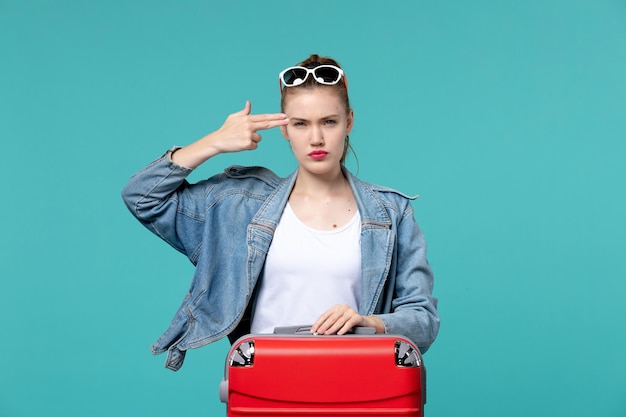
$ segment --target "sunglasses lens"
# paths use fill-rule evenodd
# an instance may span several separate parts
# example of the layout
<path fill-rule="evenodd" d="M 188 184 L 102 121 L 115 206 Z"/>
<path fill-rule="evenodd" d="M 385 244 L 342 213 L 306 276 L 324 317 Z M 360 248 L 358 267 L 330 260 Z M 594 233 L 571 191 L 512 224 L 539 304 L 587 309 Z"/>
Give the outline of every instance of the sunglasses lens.
<path fill-rule="evenodd" d="M 340 78 L 340 73 L 336 68 L 327 66 L 320 66 L 322 67 L 315 68 L 314 71 L 315 76 L 318 81 L 323 83 L 334 84 L 338 82 Z"/>
<path fill-rule="evenodd" d="M 321 84 L 332 85 L 337 84 L 341 79 L 343 75 L 342 71 L 337 67 L 330 65 L 321 65 L 311 69 L 299 66 L 291 67 L 280 73 L 281 81 L 283 86 L 291 87 L 298 86 L 304 83 L 309 75 L 313 75 L 314 80 Z"/>
<path fill-rule="evenodd" d="M 306 69 L 302 68 L 289 68 L 283 75 L 283 83 L 288 86 L 295 86 L 301 84 L 305 79 L 307 75 Z"/>

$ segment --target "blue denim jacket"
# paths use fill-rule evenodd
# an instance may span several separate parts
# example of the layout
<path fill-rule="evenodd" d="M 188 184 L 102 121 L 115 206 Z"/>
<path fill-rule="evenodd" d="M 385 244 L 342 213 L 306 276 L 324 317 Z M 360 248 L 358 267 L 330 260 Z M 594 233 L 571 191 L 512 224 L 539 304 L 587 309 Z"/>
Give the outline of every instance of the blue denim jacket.
<path fill-rule="evenodd" d="M 249 313 L 272 238 L 295 181 L 296 173 L 282 179 L 267 168 L 232 166 L 222 173 L 194 184 L 185 181 L 191 170 L 172 162 L 170 151 L 130 178 L 123 192 L 123 199 L 134 216 L 151 231 L 188 257 L 196 268 L 190 288 L 168 329 L 151 347 L 154 355 L 168 351 L 165 367 L 176 371 L 182 366 L 186 350 L 197 348 L 227 336 L 233 341 L 249 329 Z M 436 309 L 437 299 L 432 296 L 433 276 L 427 260 L 425 239 L 414 219 L 410 198 L 391 189 L 363 182 L 344 169 L 345 174 L 353 191 L 362 221 L 361 234 L 362 281 L 359 308 L 360 315 L 376 315 L 384 323 L 386 333 L 402 335 L 411 339 L 424 353 L 434 341 L 439 329 L 439 317 Z"/>

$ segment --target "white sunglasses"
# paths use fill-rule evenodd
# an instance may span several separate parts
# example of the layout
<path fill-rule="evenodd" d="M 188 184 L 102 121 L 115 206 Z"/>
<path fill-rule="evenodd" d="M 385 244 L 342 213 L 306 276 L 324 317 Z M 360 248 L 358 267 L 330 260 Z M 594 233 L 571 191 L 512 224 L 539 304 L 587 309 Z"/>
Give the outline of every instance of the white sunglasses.
<path fill-rule="evenodd" d="M 304 83 L 310 74 L 313 74 L 314 78 L 318 83 L 326 85 L 335 85 L 343 78 L 346 85 L 344 73 L 342 69 L 333 65 L 320 65 L 313 68 L 307 68 L 300 66 L 296 66 L 290 67 L 282 71 L 279 75 L 279 80 L 281 84 L 281 91 L 283 86 L 288 87 L 292 87 L 300 85 Z"/>

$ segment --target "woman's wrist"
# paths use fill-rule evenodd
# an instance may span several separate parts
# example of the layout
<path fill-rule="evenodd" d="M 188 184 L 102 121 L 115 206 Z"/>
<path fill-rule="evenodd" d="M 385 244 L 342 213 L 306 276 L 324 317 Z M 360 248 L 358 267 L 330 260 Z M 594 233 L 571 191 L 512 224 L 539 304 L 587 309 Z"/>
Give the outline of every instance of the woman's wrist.
<path fill-rule="evenodd" d="M 194 169 L 220 152 L 212 146 L 210 140 L 210 134 L 191 144 L 173 151 L 171 155 L 172 161 L 179 165 L 190 169 Z"/>
<path fill-rule="evenodd" d="M 377 334 L 384 334 L 385 332 L 385 326 L 381 319 L 379 317 L 373 316 L 363 316 L 364 322 L 364 327 L 370 327 L 375 329 Z"/>

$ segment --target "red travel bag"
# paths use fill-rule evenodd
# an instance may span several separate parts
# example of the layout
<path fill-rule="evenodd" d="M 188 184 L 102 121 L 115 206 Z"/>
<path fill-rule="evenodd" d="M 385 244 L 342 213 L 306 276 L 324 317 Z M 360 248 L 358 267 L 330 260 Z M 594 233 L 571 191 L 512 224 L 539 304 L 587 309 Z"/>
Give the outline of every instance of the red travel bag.
<path fill-rule="evenodd" d="M 227 416 L 232 417 L 278 416 L 283 417 L 299 416 L 318 417 L 343 416 L 385 417 L 392 416 L 423 416 L 423 410 L 426 399 L 426 375 L 419 349 L 403 336 L 363 334 L 358 333 L 340 336 L 317 336 L 306 334 L 246 335 L 233 344 L 226 361 L 225 377 L 220 386 L 220 399 L 227 404 Z"/>

